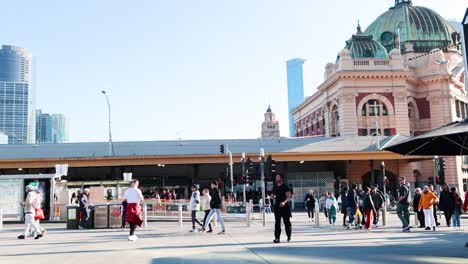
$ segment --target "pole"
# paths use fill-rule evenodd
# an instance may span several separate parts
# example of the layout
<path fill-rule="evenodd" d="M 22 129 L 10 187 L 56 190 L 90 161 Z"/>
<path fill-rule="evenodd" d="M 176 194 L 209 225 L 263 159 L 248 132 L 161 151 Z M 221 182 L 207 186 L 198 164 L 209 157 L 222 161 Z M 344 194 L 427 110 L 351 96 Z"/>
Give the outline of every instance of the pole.
<path fill-rule="evenodd" d="M 181 229 L 183 227 L 182 214 L 182 204 L 179 204 L 178 207 L 178 224 Z"/>
<path fill-rule="evenodd" d="M 386 184 L 385 168 L 385 164 L 383 160 L 381 163 L 382 167 L 382 172 L 383 184 L 384 198 L 383 215 L 382 219 L 383 223 L 383 226 L 386 226 L 387 222 L 387 201 Z"/>
<path fill-rule="evenodd" d="M 265 227 L 266 225 L 266 220 L 264 204 L 265 204 L 265 183 L 264 164 L 265 159 L 264 154 L 264 149 L 262 148 L 260 148 L 260 157 L 261 175 L 261 182 L 262 200 L 261 210 L 262 216 L 262 226 Z"/>
<path fill-rule="evenodd" d="M 147 227 L 147 204 L 145 201 L 143 204 L 144 207 L 143 208 L 144 226 L 145 227 Z"/>
<path fill-rule="evenodd" d="M 230 173 L 231 189 L 231 194 L 234 195 L 233 182 L 234 182 L 233 173 L 233 163 L 232 152 L 230 150 L 228 145 L 226 145 L 227 150 L 229 154 L 230 163 L 229 161 L 230 169 Z"/>
<path fill-rule="evenodd" d="M 108 107 L 108 117 L 109 135 L 109 156 L 114 156 L 114 152 L 112 140 L 111 127 L 111 109 L 110 102 L 107 95 L 106 91 L 102 90 L 104 91 L 101 91 L 104 95 L 105 96 Z"/>
<path fill-rule="evenodd" d="M 4 230 L 3 229 L 3 208 L 0 207 L 0 231 Z"/>
<path fill-rule="evenodd" d="M 245 176 L 246 178 L 245 171 L 245 153 L 242 153 L 242 169 L 243 185 L 243 201 L 246 205 L 247 204 L 246 195 L 246 180 Z"/>

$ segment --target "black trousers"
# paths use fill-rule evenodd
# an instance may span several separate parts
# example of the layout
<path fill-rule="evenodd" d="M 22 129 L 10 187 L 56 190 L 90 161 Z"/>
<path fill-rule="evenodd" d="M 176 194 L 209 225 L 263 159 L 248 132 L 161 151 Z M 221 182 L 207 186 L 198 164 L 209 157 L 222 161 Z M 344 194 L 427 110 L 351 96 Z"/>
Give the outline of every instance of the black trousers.
<path fill-rule="evenodd" d="M 285 226 L 285 230 L 288 238 L 291 238 L 292 228 L 290 220 L 291 214 L 289 208 L 275 208 L 274 212 L 275 218 L 275 237 L 276 239 L 280 239 L 281 231 L 281 220 L 282 218 Z"/>
<path fill-rule="evenodd" d="M 307 206 L 307 209 L 308 217 L 313 219 L 314 217 L 314 213 L 315 207 Z"/>
<path fill-rule="evenodd" d="M 198 225 L 202 226 L 201 222 L 196 218 L 196 215 L 197 211 L 191 211 L 192 223 L 192 229 L 195 229 L 195 223 L 200 224 Z"/>
<path fill-rule="evenodd" d="M 418 221 L 419 221 L 421 227 L 425 227 L 425 218 L 423 210 L 421 210 L 417 212 Z"/>
<path fill-rule="evenodd" d="M 204 211 L 205 213 L 203 221 L 203 226 L 205 226 L 207 219 L 208 215 L 210 212 L 210 210 L 206 210 Z M 212 227 L 210 222 L 209 225 L 209 230 L 212 231 Z"/>
<path fill-rule="evenodd" d="M 132 223 L 130 223 L 130 236 L 134 235 L 136 228 L 137 227 L 136 224 Z"/>
<path fill-rule="evenodd" d="M 444 215 L 446 220 L 447 226 L 451 227 L 450 226 L 451 224 L 451 220 L 453 213 L 453 211 L 449 209 L 445 209 L 444 211 Z"/>
<path fill-rule="evenodd" d="M 434 206 L 433 204 L 433 213 L 436 224 L 438 225 L 439 223 L 437 215 L 437 211 L 438 207 L 436 203 Z"/>

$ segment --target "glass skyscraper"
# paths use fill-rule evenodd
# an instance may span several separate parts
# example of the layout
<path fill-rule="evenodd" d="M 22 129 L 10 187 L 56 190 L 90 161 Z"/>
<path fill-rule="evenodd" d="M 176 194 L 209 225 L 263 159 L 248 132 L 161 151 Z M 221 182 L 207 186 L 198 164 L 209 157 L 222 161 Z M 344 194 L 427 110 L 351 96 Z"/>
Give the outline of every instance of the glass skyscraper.
<path fill-rule="evenodd" d="M 294 120 L 292 114 L 293 109 L 297 107 L 300 104 L 304 102 L 303 76 L 303 69 L 302 65 L 304 64 L 305 60 L 298 58 L 287 61 L 287 71 L 288 93 L 288 104 L 289 126 L 289 136 L 294 138 L 295 134 Z"/>
<path fill-rule="evenodd" d="M 44 113 L 40 110 L 36 110 L 36 143 L 40 144 L 47 143 L 62 143 L 68 141 L 68 125 L 66 117 L 62 114 L 52 114 Z"/>
<path fill-rule="evenodd" d="M 0 133 L 8 135 L 8 144 L 30 144 L 35 143 L 35 98 L 33 82 L 32 59 L 31 54 L 22 48 L 13 46 L 3 45 L 0 51 Z"/>

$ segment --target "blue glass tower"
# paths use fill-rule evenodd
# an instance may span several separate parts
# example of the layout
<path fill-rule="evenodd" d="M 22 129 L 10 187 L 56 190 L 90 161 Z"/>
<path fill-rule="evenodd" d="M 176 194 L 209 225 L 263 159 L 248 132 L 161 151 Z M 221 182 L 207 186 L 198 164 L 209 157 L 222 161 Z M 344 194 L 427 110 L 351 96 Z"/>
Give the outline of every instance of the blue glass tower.
<path fill-rule="evenodd" d="M 302 65 L 304 64 L 305 60 L 298 58 L 287 61 L 287 70 L 288 92 L 288 103 L 289 125 L 289 133 L 290 137 L 295 137 L 295 127 L 293 118 L 292 114 L 292 110 L 304 101 L 303 75 L 303 69 Z"/>
<path fill-rule="evenodd" d="M 30 144 L 35 143 L 35 99 L 32 79 L 32 56 L 25 49 L 13 46 L 3 45 L 0 51 L 0 132 L 7 135 L 9 144 Z"/>

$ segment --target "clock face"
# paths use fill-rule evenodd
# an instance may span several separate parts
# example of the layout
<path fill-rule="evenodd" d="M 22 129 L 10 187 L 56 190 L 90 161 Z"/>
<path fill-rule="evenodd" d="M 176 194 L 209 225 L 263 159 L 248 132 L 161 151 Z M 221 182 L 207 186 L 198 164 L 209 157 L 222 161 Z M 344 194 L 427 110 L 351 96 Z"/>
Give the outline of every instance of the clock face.
<path fill-rule="evenodd" d="M 393 45 L 394 41 L 394 34 L 390 32 L 384 32 L 381 36 L 381 41 L 384 46 L 388 46 Z"/>

